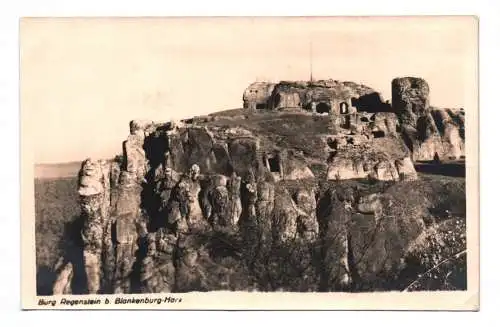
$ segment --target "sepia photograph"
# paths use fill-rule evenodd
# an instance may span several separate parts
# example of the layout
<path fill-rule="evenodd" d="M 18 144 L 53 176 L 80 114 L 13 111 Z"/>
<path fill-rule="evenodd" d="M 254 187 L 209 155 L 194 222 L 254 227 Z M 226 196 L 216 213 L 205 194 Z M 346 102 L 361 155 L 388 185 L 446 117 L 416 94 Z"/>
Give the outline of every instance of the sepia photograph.
<path fill-rule="evenodd" d="M 478 115 L 478 18 L 469 16 L 340 17 L 287 17 L 21 18 L 20 23 L 20 85 L 23 198 L 22 235 L 23 307 L 34 309 L 76 309 L 152 307 L 174 309 L 423 309 L 476 310 L 479 304 Z"/>

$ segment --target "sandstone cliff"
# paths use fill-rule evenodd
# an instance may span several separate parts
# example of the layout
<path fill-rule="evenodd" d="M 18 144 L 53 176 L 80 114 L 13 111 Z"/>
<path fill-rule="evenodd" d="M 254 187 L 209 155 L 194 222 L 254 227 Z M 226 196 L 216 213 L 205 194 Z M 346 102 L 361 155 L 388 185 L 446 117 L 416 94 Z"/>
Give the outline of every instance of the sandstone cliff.
<path fill-rule="evenodd" d="M 400 118 L 402 129 L 404 139 L 411 151 L 413 160 L 431 160 L 436 159 L 455 160 L 465 156 L 465 113 L 463 109 L 453 109 L 435 108 L 430 106 L 430 93 L 429 86 L 426 81 L 420 78 L 408 77 L 394 79 L 392 83 L 392 105 L 395 112 Z"/>
<path fill-rule="evenodd" d="M 402 289 L 420 272 L 427 268 L 421 259 L 426 249 L 414 245 L 443 222 L 444 212 L 455 212 L 454 220 L 463 221 L 465 200 L 463 180 L 436 181 L 418 177 L 411 159 L 415 152 L 407 148 L 399 131 L 400 124 L 395 114 L 377 113 L 332 133 L 331 118 L 303 113 L 267 113 L 251 114 L 241 112 L 226 115 L 222 113 L 187 123 L 162 123 L 131 121 L 129 135 L 123 145 L 123 156 L 116 160 L 85 160 L 82 164 L 78 192 L 81 197 L 83 254 L 87 293 L 179 292 L 225 290 L 294 291 L 350 291 Z M 54 287 L 55 292 L 68 292 L 68 279 L 72 278 L 72 265 L 64 267 Z M 446 130 L 448 116 L 438 113 L 445 123 L 435 128 Z M 453 131 L 442 134 L 454 141 Z M 450 201 L 441 194 L 448 194 L 457 201 Z M 452 233 L 463 233 L 463 229 L 457 227 Z M 413 110 L 408 121 L 413 125 Z M 452 245 L 453 250 L 465 244 Z M 437 235 L 450 230 L 443 228 Z"/>

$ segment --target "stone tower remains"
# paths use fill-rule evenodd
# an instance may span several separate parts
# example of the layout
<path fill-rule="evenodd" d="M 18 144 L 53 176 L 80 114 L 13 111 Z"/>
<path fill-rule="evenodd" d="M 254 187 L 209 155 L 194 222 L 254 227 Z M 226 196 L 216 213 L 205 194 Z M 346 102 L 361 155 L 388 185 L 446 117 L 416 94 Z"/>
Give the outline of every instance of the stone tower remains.
<path fill-rule="evenodd" d="M 417 127 L 417 121 L 419 117 L 426 116 L 429 112 L 429 84 L 423 79 L 415 77 L 403 77 L 393 79 L 392 84 L 392 104 L 394 112 L 400 117 L 401 123 L 408 126 Z"/>

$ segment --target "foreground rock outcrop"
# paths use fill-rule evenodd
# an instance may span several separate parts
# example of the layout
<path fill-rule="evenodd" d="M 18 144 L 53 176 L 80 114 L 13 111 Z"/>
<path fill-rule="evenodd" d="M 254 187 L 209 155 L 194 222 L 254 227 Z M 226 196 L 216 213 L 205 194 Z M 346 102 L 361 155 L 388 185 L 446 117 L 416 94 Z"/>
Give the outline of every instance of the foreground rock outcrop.
<path fill-rule="evenodd" d="M 141 293 L 228 290 L 349 291 L 401 289 L 422 266 L 412 261 L 426 249 L 415 252 L 417 242 L 449 217 L 444 214 L 454 211 L 458 220 L 464 217 L 465 191 L 463 181 L 450 180 L 445 182 L 421 179 L 414 166 L 414 161 L 446 156 L 461 157 L 464 148 L 463 113 L 429 107 L 428 86 L 422 79 L 402 78 L 393 81 L 393 113 L 385 106 L 378 112 L 352 110 L 333 112 L 326 116 L 305 112 L 259 113 L 252 110 L 182 122 L 157 123 L 150 121 L 131 121 L 129 137 L 124 141 L 122 155 L 113 160 L 84 160 L 80 171 L 78 192 L 80 197 L 83 225 L 81 233 L 86 293 Z M 347 87 L 358 90 L 368 103 L 381 104 L 381 99 L 370 100 L 371 89 L 333 82 L 332 86 L 314 86 L 322 90 L 311 93 L 294 84 L 288 88 L 300 89 L 299 101 L 320 101 L 323 90 L 330 96 L 338 96 L 334 91 Z M 273 84 L 254 84 L 245 94 L 250 110 L 280 90 L 285 95 L 282 84 L 272 93 Z M 72 263 L 63 265 L 53 290 L 58 293 L 72 292 L 68 280 L 74 278 Z M 342 93 L 349 105 L 358 104 Z M 453 200 L 449 201 L 440 194 L 446 194 Z"/>

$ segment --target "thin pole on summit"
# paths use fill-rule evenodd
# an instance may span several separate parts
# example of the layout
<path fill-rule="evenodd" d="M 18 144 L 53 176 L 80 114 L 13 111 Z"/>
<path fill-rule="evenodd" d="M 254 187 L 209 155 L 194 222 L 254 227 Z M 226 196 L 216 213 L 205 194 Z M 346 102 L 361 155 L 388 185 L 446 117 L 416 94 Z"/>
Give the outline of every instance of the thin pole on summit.
<path fill-rule="evenodd" d="M 312 56 L 312 41 L 310 41 L 309 53 L 310 57 L 310 81 L 312 84 L 313 80 L 313 75 L 312 70 L 313 72 Z"/>

